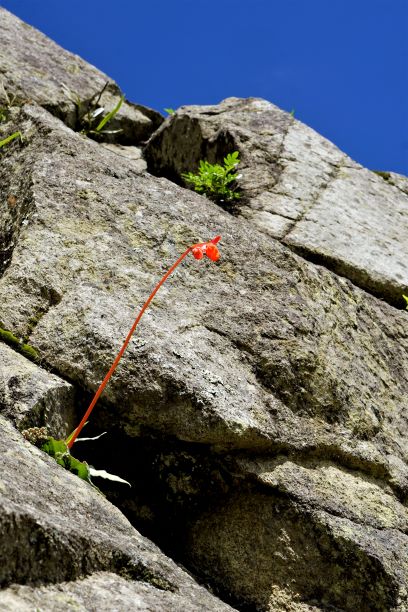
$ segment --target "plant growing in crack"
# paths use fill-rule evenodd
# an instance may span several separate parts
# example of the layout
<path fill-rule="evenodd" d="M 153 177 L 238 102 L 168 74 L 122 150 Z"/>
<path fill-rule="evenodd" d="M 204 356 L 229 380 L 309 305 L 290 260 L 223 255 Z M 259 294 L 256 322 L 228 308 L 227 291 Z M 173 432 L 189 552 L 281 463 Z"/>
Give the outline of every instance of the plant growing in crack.
<path fill-rule="evenodd" d="M 2 103 L 0 107 L 0 123 L 8 121 L 10 113 L 12 107 L 19 106 L 24 102 L 19 99 L 16 94 L 10 94 L 7 90 L 3 82 L 0 82 L 0 95 L 2 99 Z"/>
<path fill-rule="evenodd" d="M 103 135 L 110 135 L 122 132 L 122 129 L 106 129 L 106 127 L 114 118 L 119 111 L 125 99 L 125 95 L 121 95 L 119 100 L 112 110 L 105 114 L 105 108 L 100 105 L 101 98 L 110 83 L 106 82 L 102 89 L 93 96 L 90 100 L 86 101 L 81 100 L 77 94 L 73 94 L 63 83 L 62 86 L 68 97 L 76 105 L 78 117 L 77 121 L 78 125 L 76 131 L 85 136 L 97 137 Z"/>
<path fill-rule="evenodd" d="M 236 151 L 227 155 L 224 159 L 224 165 L 216 164 L 211 164 L 205 160 L 200 160 L 198 175 L 191 172 L 187 173 L 182 173 L 181 176 L 186 183 L 190 183 L 195 191 L 205 195 L 210 199 L 218 203 L 230 203 L 240 198 L 240 194 L 236 191 L 233 185 L 240 176 L 235 171 L 237 166 L 240 162 L 239 157 L 239 152 Z"/>
<path fill-rule="evenodd" d="M 23 102 L 17 100 L 17 96 L 8 93 L 3 83 L 1 81 L 0 86 L 0 94 L 4 101 L 0 107 L 0 123 L 8 121 L 11 109 L 13 106 L 17 106 Z M 8 144 L 17 138 L 23 141 L 23 137 L 21 131 L 16 131 L 10 135 L 0 141 L 0 148 Z"/>
<path fill-rule="evenodd" d="M 44 428 L 33 428 L 24 432 L 25 437 L 51 456 L 62 466 L 74 473 L 91 484 L 91 475 L 98 476 L 121 482 L 127 482 L 102 470 L 95 470 L 86 463 L 73 458 L 70 451 L 76 441 L 84 440 L 84 438 L 77 438 L 87 422 L 97 402 L 117 367 L 142 317 L 162 285 L 190 253 L 199 261 L 205 256 L 214 262 L 218 260 L 220 256 L 217 245 L 221 238 L 217 236 L 206 242 L 194 244 L 188 247 L 157 283 L 139 312 L 132 326 L 110 368 L 97 390 L 90 404 L 77 427 L 66 440 L 57 440 L 48 436 Z"/>

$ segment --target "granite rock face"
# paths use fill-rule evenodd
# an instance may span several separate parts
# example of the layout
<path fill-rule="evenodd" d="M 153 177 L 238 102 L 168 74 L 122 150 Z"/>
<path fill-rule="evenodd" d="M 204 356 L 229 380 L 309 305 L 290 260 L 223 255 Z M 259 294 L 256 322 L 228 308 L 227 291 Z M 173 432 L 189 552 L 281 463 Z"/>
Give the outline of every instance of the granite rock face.
<path fill-rule="evenodd" d="M 91 452 L 99 468 L 110 469 L 133 483 L 130 490 L 104 489 L 130 519 L 236 609 L 281 612 L 331 609 L 404 612 L 408 605 L 408 316 L 393 305 L 405 287 L 403 256 L 407 198 L 403 176 L 382 177 L 360 167 L 327 141 L 266 101 L 230 99 L 214 107 L 184 107 L 157 129 L 145 150 L 149 174 L 135 146 L 99 144 L 74 132 L 63 114 L 39 99 L 9 110 L 8 120 L 0 125 L 0 136 L 19 129 L 25 137 L 2 150 L 0 172 L 0 326 L 31 345 L 40 356 L 36 365 L 0 343 L 0 399 L 2 442 L 1 459 L 6 468 L 0 487 L 5 552 L 0 608 L 24 610 L 29 601 L 49 609 L 111 610 L 146 609 L 221 610 L 230 608 L 205 590 L 134 529 L 121 513 L 87 485 L 22 440 L 12 425 L 50 425 L 63 437 L 108 370 L 139 309 L 163 273 L 190 244 L 222 234 L 220 261 L 186 259 L 158 293 L 94 412 L 89 427 L 108 431 L 108 442 Z M 180 172 L 191 169 L 204 156 L 214 162 L 233 149 L 241 151 L 243 199 L 233 213 L 176 184 Z M 381 235 L 378 257 L 365 254 Z M 263 220 L 275 217 L 281 230 L 270 230 Z M 316 248 L 305 239 L 311 222 Z M 317 214 L 330 200 L 333 210 Z M 51 59 L 56 48 L 45 39 Z M 331 225 L 340 227 L 337 243 Z M 40 554 L 41 564 L 27 562 Z M 367 202 L 377 209 L 368 215 Z"/>
<path fill-rule="evenodd" d="M 145 153 L 149 168 L 154 173 L 180 182 L 180 173 L 197 169 L 200 158 L 220 162 L 227 152 L 238 150 L 241 156 L 239 187 L 243 197 L 238 212 L 263 232 L 282 241 L 292 249 L 314 262 L 322 264 L 370 292 L 394 304 L 401 304 L 401 294 L 408 286 L 408 267 L 405 245 L 408 239 L 408 200 L 405 179 L 393 173 L 376 174 L 358 165 L 334 145 L 287 113 L 265 100 L 229 98 L 216 106 L 183 106 L 163 124 L 150 140 Z"/>

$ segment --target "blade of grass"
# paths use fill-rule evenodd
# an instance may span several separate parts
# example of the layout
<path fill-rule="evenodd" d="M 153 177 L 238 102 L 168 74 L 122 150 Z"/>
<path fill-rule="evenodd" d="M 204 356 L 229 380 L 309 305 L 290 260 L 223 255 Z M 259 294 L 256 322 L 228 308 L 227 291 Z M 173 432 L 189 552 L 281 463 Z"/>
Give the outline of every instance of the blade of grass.
<path fill-rule="evenodd" d="M 22 135 L 20 131 L 17 131 L 4 139 L 0 141 L 0 148 L 4 146 L 18 137 L 22 138 Z"/>
<path fill-rule="evenodd" d="M 126 96 L 122 95 L 118 103 L 112 111 L 111 111 L 103 118 L 95 129 L 96 132 L 100 132 L 103 128 L 117 113 L 119 111 L 122 104 Z"/>

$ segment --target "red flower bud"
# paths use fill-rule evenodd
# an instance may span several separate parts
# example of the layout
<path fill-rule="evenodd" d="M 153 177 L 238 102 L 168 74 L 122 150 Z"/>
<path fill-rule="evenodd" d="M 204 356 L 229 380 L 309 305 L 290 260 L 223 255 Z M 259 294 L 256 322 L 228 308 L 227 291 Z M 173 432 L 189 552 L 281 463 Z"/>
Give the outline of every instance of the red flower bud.
<path fill-rule="evenodd" d="M 204 254 L 203 252 L 203 248 L 200 246 L 198 246 L 194 248 L 193 247 L 192 252 L 193 256 L 198 260 L 202 259 Z"/>
<path fill-rule="evenodd" d="M 212 261 L 216 261 L 219 259 L 220 255 L 218 248 L 217 248 L 213 242 L 207 243 L 206 254 Z"/>

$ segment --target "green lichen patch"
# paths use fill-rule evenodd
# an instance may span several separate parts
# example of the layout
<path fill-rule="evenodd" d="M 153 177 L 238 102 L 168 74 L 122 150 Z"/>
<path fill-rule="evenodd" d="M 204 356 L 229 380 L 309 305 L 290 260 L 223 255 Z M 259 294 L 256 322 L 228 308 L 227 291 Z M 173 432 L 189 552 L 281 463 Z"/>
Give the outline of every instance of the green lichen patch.
<path fill-rule="evenodd" d="M 36 363 L 40 362 L 40 356 L 36 349 L 22 340 L 16 336 L 10 331 L 4 328 L 0 322 L 0 340 L 6 344 L 20 353 L 28 359 Z"/>

